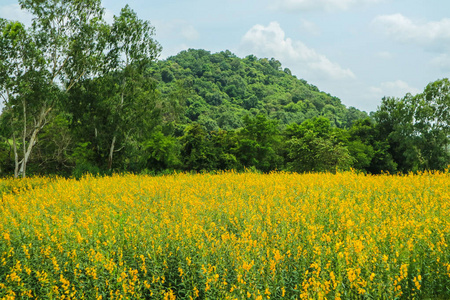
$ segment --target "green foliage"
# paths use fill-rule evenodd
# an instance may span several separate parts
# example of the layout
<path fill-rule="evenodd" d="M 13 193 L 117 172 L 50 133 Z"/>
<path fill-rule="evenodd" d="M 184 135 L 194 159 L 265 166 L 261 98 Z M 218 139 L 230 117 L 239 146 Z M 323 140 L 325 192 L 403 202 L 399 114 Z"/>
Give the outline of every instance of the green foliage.
<path fill-rule="evenodd" d="M 99 65 L 105 49 L 104 34 L 106 26 L 102 19 L 103 11 L 100 0 L 63 1 L 59 0 L 42 1 L 38 0 L 19 0 L 20 7 L 33 15 L 32 25 L 29 29 L 17 22 L 0 21 L 0 93 L 11 116 L 9 124 L 12 137 L 14 141 L 18 139 L 22 140 L 22 149 L 17 149 L 17 143 L 13 143 L 15 168 L 14 175 L 25 177 L 27 164 L 31 157 L 33 148 L 39 141 L 38 137 L 51 118 L 51 112 L 64 100 L 67 92 L 81 79 L 96 75 L 99 70 Z"/>
<path fill-rule="evenodd" d="M 280 162 L 281 158 L 277 155 L 276 148 L 279 142 L 279 135 L 278 122 L 274 120 L 270 120 L 263 115 L 258 115 L 253 118 L 248 115 L 244 117 L 244 126 L 239 133 L 239 139 L 237 143 L 236 155 L 242 166 L 248 168 L 255 168 L 266 172 L 280 167 Z"/>
<path fill-rule="evenodd" d="M 72 173 L 73 178 L 77 179 L 81 179 L 83 176 L 90 175 L 100 175 L 101 171 L 99 167 L 88 162 L 84 162 L 78 164 L 73 168 Z"/>
<path fill-rule="evenodd" d="M 106 42 L 108 51 L 106 68 L 110 70 L 122 70 L 133 64 L 139 64 L 143 65 L 154 60 L 158 55 L 161 50 L 160 46 L 153 38 L 154 30 L 149 21 L 145 21 L 138 18 L 136 13 L 127 4 L 121 11 L 119 16 L 114 16 L 114 21 L 106 38 Z"/>
<path fill-rule="evenodd" d="M 425 88 L 424 92 L 415 96 L 408 94 L 401 99 L 393 98 L 384 98 L 379 109 L 374 115 L 380 135 L 386 137 L 389 145 L 389 152 L 395 162 L 398 166 L 398 170 L 404 172 L 424 170 L 443 170 L 450 165 L 450 155 L 449 151 L 450 137 L 450 84 L 448 79 L 442 79 L 431 83 Z"/>
<path fill-rule="evenodd" d="M 78 139 L 93 146 L 93 154 L 89 163 L 110 169 L 115 168 L 126 169 L 140 168 L 139 164 L 140 158 L 134 160 L 130 154 L 138 152 L 140 143 L 147 137 L 152 128 L 160 124 L 161 116 L 161 106 L 157 107 L 158 95 L 154 85 L 154 80 L 144 71 L 161 50 L 159 44 L 153 40 L 154 29 L 149 22 L 138 19 L 136 13 L 127 6 L 121 10 L 120 16 L 114 16 L 114 22 L 105 35 L 107 54 L 102 63 L 103 67 L 102 75 L 92 79 L 84 80 L 71 91 L 69 104 L 67 107 L 74 118 L 72 125 Z M 130 153 L 125 156 L 124 151 Z"/>
<path fill-rule="evenodd" d="M 444 170 L 450 163 L 450 81 L 443 79 L 430 83 L 421 94 L 400 98 L 384 98 L 377 112 L 371 117 L 353 107 L 346 108 L 339 99 L 320 91 L 317 87 L 297 78 L 276 59 L 258 58 L 252 55 L 240 59 L 228 50 L 212 54 L 208 51 L 190 49 L 164 60 L 155 61 L 162 47 L 154 39 L 154 29 L 148 21 L 141 20 L 127 4 L 109 26 L 104 20 L 100 0 L 60 1 L 20 0 L 19 5 L 34 16 L 30 29 L 18 22 L 0 19 L 0 95 L 6 105 L 0 117 L 0 174 L 13 171 L 15 176 L 25 176 L 27 162 L 31 162 L 28 172 L 35 173 L 71 174 L 78 178 L 87 173 L 106 174 L 113 171 L 163 173 L 169 170 L 206 171 L 250 168 L 257 171 L 287 170 L 300 172 L 333 171 L 351 168 L 372 173 L 430 170 Z"/>
<path fill-rule="evenodd" d="M 5 139 L 0 136 L 0 177 L 5 176 L 7 175 L 8 165 L 11 161 L 12 160 L 11 155 L 11 148 L 10 143 L 11 142 L 6 139 Z"/>
<path fill-rule="evenodd" d="M 237 158 L 238 154 L 238 140 L 239 138 L 235 131 L 229 131 L 219 130 L 211 132 L 210 138 L 213 154 L 214 161 L 214 165 L 215 169 L 220 170 L 236 170 L 242 168 Z"/>
<path fill-rule="evenodd" d="M 185 129 L 184 134 L 180 139 L 181 145 L 181 154 L 183 169 L 188 170 L 200 171 L 204 170 L 208 171 L 213 169 L 211 165 L 213 158 L 211 151 L 211 146 L 207 136 L 206 132 L 201 125 L 197 123 L 192 123 L 194 124 L 190 125 Z"/>
<path fill-rule="evenodd" d="M 338 138 L 339 133 L 336 129 L 332 128 L 328 119 L 321 117 L 314 119 L 305 121 L 301 125 L 293 124 L 286 128 L 285 133 L 288 139 L 286 143 L 287 166 L 289 170 L 299 172 L 309 172 L 313 171 L 320 172 L 333 172 L 337 170 L 342 170 L 347 169 L 351 166 L 354 159 L 351 155 L 349 151 Z"/>
<path fill-rule="evenodd" d="M 29 172 L 31 174 L 40 174 L 44 175 L 47 172 L 60 175 L 69 175 L 74 162 L 72 151 L 73 147 L 73 137 L 70 131 L 70 116 L 66 114 L 61 113 L 51 117 L 51 121 L 41 130 L 39 142 L 36 144 L 33 157 L 33 164 L 30 165 Z M 34 165 L 46 165 L 46 171 L 42 172 L 39 168 L 34 169 Z"/>
<path fill-rule="evenodd" d="M 348 136 L 346 144 L 349 151 L 354 160 L 352 167 L 358 170 L 363 170 L 374 174 L 378 174 L 384 172 L 395 173 L 397 170 L 397 165 L 394 161 L 389 151 L 389 145 L 381 133 L 380 135 L 379 125 L 374 123 L 370 118 L 356 120 L 348 131 Z"/>
<path fill-rule="evenodd" d="M 205 115 L 206 119 L 215 121 L 220 129 L 228 130 L 242 127 L 242 118 L 250 112 L 254 116 L 261 114 L 279 121 L 280 125 L 302 122 L 309 118 L 320 116 L 325 116 L 331 120 L 334 126 L 343 127 L 350 127 L 353 121 L 361 117 L 368 117 L 366 114 L 354 108 L 348 109 L 338 99 L 318 90 L 315 86 L 309 84 L 303 80 L 299 80 L 288 71 L 283 71 L 280 62 L 274 59 L 259 59 L 254 56 L 249 56 L 242 59 L 237 57 L 229 51 L 211 54 L 210 51 L 189 49 L 167 59 L 159 61 L 150 67 L 150 71 L 159 82 L 158 88 L 163 94 L 170 93 L 174 87 L 173 81 L 182 79 L 191 82 L 194 95 L 187 98 L 184 117 L 186 123 L 197 122 L 200 114 Z M 232 117 L 237 115 L 237 120 L 226 122 Z"/>
<path fill-rule="evenodd" d="M 93 161 L 94 159 L 95 154 L 90 142 L 79 142 L 74 148 L 73 150 L 72 157 L 77 165 L 80 164 L 86 164 Z"/>
<path fill-rule="evenodd" d="M 144 153 L 143 156 L 145 161 L 146 169 L 151 170 L 158 172 L 163 171 L 167 169 L 176 169 L 180 167 L 179 152 L 180 150 L 178 141 L 172 136 L 166 136 L 163 132 L 159 130 L 155 130 L 152 134 L 149 139 L 143 142 L 143 149 Z"/>

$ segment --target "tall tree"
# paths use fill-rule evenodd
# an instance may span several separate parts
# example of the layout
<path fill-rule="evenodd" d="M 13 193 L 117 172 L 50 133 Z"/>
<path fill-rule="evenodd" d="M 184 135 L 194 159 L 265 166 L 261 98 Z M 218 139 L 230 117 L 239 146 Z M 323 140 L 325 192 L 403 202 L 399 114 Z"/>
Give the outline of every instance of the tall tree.
<path fill-rule="evenodd" d="M 380 107 L 374 115 L 380 135 L 385 137 L 389 144 L 389 151 L 398 167 L 399 171 L 405 172 L 412 171 L 432 169 L 443 169 L 447 167 L 450 162 L 450 155 L 448 149 L 450 134 L 450 84 L 448 79 L 442 79 L 431 83 L 425 88 L 423 93 L 413 96 L 409 94 L 405 95 L 402 99 L 390 98 L 384 98 Z"/>
<path fill-rule="evenodd" d="M 270 119 L 263 115 L 259 115 L 252 117 L 246 115 L 244 118 L 244 122 L 245 126 L 240 130 L 237 145 L 236 153 L 241 164 L 245 167 L 252 167 L 265 172 L 279 168 L 281 164 L 281 157 L 278 156 L 277 149 L 280 140 L 278 122 Z"/>
<path fill-rule="evenodd" d="M 285 131 L 287 139 L 286 143 L 287 166 L 289 170 L 299 172 L 325 172 L 323 171 L 332 172 L 338 170 L 347 169 L 353 164 L 353 159 L 348 150 L 339 139 L 339 132 L 337 128 L 332 128 L 329 119 L 321 117 L 310 120 L 306 120 L 300 125 L 294 123 L 288 126 Z"/>
<path fill-rule="evenodd" d="M 402 99 L 391 97 L 386 97 L 382 99 L 382 102 L 378 109 L 373 116 L 377 124 L 377 130 L 379 134 L 379 140 L 386 140 L 389 145 L 389 152 L 397 166 L 397 170 L 401 172 L 407 172 L 418 168 L 417 163 L 417 153 L 416 149 L 417 145 L 417 141 L 413 141 L 419 137 L 414 135 L 413 121 L 414 119 L 414 110 L 410 104 L 412 95 L 408 94 Z"/>
<path fill-rule="evenodd" d="M 395 173 L 397 169 L 397 165 L 395 164 L 389 151 L 389 144 L 386 136 L 380 135 L 377 125 L 373 120 L 369 118 L 361 119 L 355 121 L 352 126 L 347 132 L 348 137 L 347 140 L 346 145 L 351 155 L 354 159 L 352 167 L 358 170 L 366 171 L 374 174 L 378 174 L 384 172 Z"/>
<path fill-rule="evenodd" d="M 197 171 L 208 170 L 208 171 L 213 169 L 212 164 L 214 160 L 211 142 L 208 138 L 207 132 L 203 129 L 201 125 L 197 123 L 193 123 L 186 127 L 184 131 L 184 135 L 180 138 L 182 163 L 185 170 L 193 170 Z"/>
<path fill-rule="evenodd" d="M 149 103 L 154 108 L 154 95 L 150 95 L 154 89 L 148 79 L 142 78 L 142 74 L 150 62 L 157 58 L 161 50 L 160 45 L 153 39 L 154 29 L 148 21 L 140 20 L 135 12 L 127 5 L 121 11 L 120 16 L 114 16 L 114 19 L 107 42 L 108 56 L 107 54 L 105 69 L 106 73 L 114 73 L 115 77 L 115 81 L 113 95 L 108 100 L 108 111 L 112 116 L 113 120 L 112 137 L 110 143 L 108 159 L 108 169 L 112 168 L 114 151 L 116 151 L 116 143 L 120 135 L 126 138 L 128 131 L 133 127 L 131 120 L 137 120 L 140 118 L 136 114 L 141 108 L 146 108 Z M 136 89 L 143 86 L 146 87 L 142 92 L 136 95 Z M 136 100 L 146 94 L 140 103 Z M 136 84 L 138 77 L 141 81 L 141 85 Z M 130 109 L 134 111 L 132 115 Z"/>
<path fill-rule="evenodd" d="M 420 136 L 422 142 L 420 146 L 420 158 L 422 162 L 422 169 L 445 169 L 450 163 L 449 142 L 450 144 L 450 82 L 446 77 L 445 79 L 437 80 L 427 85 L 424 92 L 415 96 L 412 104 L 415 108 L 414 123 L 415 134 Z"/>
<path fill-rule="evenodd" d="M 46 121 L 45 116 L 49 113 L 45 107 L 39 110 L 39 99 L 36 99 L 37 89 L 48 87 L 39 82 L 41 78 L 40 74 L 43 67 L 39 52 L 35 44 L 31 39 L 29 33 L 21 23 L 12 21 L 0 20 L 1 29 L 0 50 L 0 93 L 5 106 L 4 119 L 10 128 L 9 132 L 13 141 L 14 162 L 15 162 L 14 174 L 17 178 L 20 170 L 24 175 L 27 162 L 38 131 L 42 128 Z M 30 118 L 26 117 L 31 113 L 36 113 L 36 107 L 38 110 L 38 116 L 35 120 L 34 125 L 35 130 L 30 133 L 29 122 Z M 22 158 L 19 162 L 19 142 L 22 142 Z M 22 136 L 22 141 L 17 141 L 20 135 Z M 29 142 L 27 145 L 27 138 Z"/>
<path fill-rule="evenodd" d="M 42 1 L 38 0 L 19 0 L 20 7 L 28 11 L 33 15 L 32 26 L 27 29 L 20 23 L 2 20 L 0 24 L 2 31 L 0 46 L 0 93 L 11 116 L 10 121 L 15 159 L 15 177 L 26 176 L 26 167 L 39 133 L 49 120 L 50 114 L 57 102 L 62 99 L 62 94 L 68 93 L 74 85 L 82 79 L 97 73 L 104 48 L 104 35 L 106 26 L 102 19 L 103 13 L 100 0 L 77 0 L 73 1 L 55 0 Z M 21 136 L 22 152 L 19 157 L 17 135 Z"/>

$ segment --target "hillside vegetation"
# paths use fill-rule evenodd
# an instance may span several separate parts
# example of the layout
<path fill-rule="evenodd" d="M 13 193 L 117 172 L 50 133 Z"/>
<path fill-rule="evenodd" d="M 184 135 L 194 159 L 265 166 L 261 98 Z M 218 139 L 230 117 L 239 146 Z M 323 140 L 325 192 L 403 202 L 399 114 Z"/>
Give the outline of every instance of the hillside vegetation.
<path fill-rule="evenodd" d="M 208 51 L 190 49 L 156 63 L 150 69 L 152 76 L 158 80 L 158 88 L 164 96 L 170 95 L 179 90 L 180 85 L 188 89 L 188 97 L 185 101 L 184 122 L 197 122 L 203 126 L 209 131 L 221 129 L 228 130 L 243 127 L 243 117 L 248 114 L 255 116 L 261 114 L 276 120 L 282 125 L 294 123 L 299 124 L 306 120 L 321 116 L 328 118 L 333 126 L 349 128 L 356 119 L 367 117 L 365 113 L 353 108 L 346 108 L 339 99 L 319 90 L 316 86 L 309 84 L 304 80 L 294 76 L 288 68 L 282 69 L 280 62 L 275 59 L 260 58 L 250 55 L 242 59 L 228 51 L 212 54 Z"/>
<path fill-rule="evenodd" d="M 256 170 L 264 172 L 279 170 L 298 172 L 318 172 L 354 169 L 369 173 L 417 172 L 423 170 L 445 170 L 450 163 L 450 81 L 444 78 L 431 83 L 418 95 L 407 94 L 402 98 L 383 98 L 379 109 L 370 116 L 354 108 L 346 108 L 339 99 L 294 76 L 274 58 L 258 58 L 252 55 L 240 58 L 228 51 L 213 54 L 205 50 L 187 50 L 167 59 L 157 61 L 162 48 L 154 38 L 154 28 L 126 5 L 111 24 L 105 22 L 100 0 L 66 1 L 18 1 L 22 8 L 35 17 L 30 28 L 16 21 L 0 19 L 0 97 L 5 105 L 0 117 L 0 176 L 24 177 L 28 174 L 55 174 L 80 177 L 85 173 L 106 174 L 125 172 L 158 174 L 179 171 Z"/>

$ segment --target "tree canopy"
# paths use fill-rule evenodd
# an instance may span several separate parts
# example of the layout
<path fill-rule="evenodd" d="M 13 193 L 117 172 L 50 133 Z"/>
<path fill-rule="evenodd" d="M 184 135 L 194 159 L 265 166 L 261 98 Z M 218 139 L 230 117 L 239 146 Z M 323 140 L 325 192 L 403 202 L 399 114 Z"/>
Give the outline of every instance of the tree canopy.
<path fill-rule="evenodd" d="M 190 90 L 190 94 L 186 100 L 183 118 L 185 123 L 198 122 L 210 129 L 237 129 L 243 126 L 242 118 L 249 113 L 254 116 L 261 114 L 276 120 L 282 125 L 294 123 L 300 123 L 308 119 L 321 116 L 327 117 L 331 121 L 333 126 L 347 128 L 357 119 L 367 117 L 365 113 L 353 108 L 346 108 L 339 99 L 321 91 L 316 87 L 292 75 L 289 69 L 282 69 L 280 62 L 275 59 L 259 58 L 251 55 L 241 59 L 229 51 L 211 54 L 210 51 L 189 49 L 167 59 L 159 61 L 151 67 L 150 71 L 158 81 L 158 87 L 163 96 L 171 93 L 180 81 L 185 83 Z"/>
<path fill-rule="evenodd" d="M 35 16 L 29 28 L 16 21 L 0 19 L 0 96 L 4 104 L 0 119 L 0 175 L 55 174 L 78 177 L 85 173 L 108 174 L 114 172 L 161 173 L 174 171 L 255 170 L 266 172 L 281 170 L 297 172 L 332 172 L 351 168 L 368 173 L 444 170 L 450 165 L 450 82 L 445 78 L 432 82 L 418 95 L 407 94 L 402 98 L 384 97 L 377 111 L 369 115 L 353 107 L 346 108 L 339 99 L 296 77 L 276 59 L 258 58 L 252 55 L 240 59 L 228 50 L 213 54 L 208 51 L 190 49 L 163 60 L 157 60 L 161 47 L 154 37 L 155 30 L 148 21 L 140 19 L 127 4 L 109 25 L 105 22 L 100 0 L 52 1 L 20 0 L 20 6 Z"/>

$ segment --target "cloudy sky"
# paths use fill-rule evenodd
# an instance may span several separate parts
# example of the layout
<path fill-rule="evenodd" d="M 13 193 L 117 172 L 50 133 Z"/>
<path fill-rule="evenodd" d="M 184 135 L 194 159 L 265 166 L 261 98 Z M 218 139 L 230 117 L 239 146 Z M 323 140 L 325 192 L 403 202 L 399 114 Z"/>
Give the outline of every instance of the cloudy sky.
<path fill-rule="evenodd" d="M 166 58 L 188 48 L 205 49 L 213 53 L 228 49 L 241 57 L 253 54 L 259 57 L 276 58 L 294 74 L 332 95 L 339 97 L 343 103 L 369 112 L 376 110 L 383 96 L 402 96 L 409 92 L 413 94 L 420 92 L 430 82 L 450 75 L 450 1 L 444 0 L 236 0 L 130 0 L 126 1 L 112 0 L 102 0 L 109 20 L 127 3 L 137 12 L 139 17 L 150 21 L 156 27 L 156 38 L 163 47 L 160 59 Z M 30 17 L 21 12 L 15 0 L 0 0 L 0 17 L 19 20 L 29 25 Z"/>

